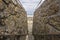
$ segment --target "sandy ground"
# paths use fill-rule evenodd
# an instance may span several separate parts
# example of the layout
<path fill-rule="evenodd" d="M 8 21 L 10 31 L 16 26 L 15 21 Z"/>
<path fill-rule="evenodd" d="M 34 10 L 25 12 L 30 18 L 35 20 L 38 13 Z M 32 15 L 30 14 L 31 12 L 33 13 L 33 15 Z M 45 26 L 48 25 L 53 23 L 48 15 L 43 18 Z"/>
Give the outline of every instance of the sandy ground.
<path fill-rule="evenodd" d="M 33 17 L 29 17 L 27 18 L 28 20 L 28 33 L 30 33 L 26 36 L 26 40 L 34 40 L 34 38 L 32 34 L 32 29 L 33 21 Z"/>

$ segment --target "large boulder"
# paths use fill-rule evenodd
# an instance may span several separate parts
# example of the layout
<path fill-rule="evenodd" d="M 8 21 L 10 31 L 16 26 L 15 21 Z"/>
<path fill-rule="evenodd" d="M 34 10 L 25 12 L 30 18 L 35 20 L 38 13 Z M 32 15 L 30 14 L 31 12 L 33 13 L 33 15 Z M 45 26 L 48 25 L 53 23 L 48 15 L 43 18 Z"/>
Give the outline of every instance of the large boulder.
<path fill-rule="evenodd" d="M 0 35 L 26 35 L 27 33 L 27 15 L 25 10 L 22 5 L 18 4 L 18 2 L 14 3 L 13 1 L 15 0 L 11 1 L 13 0 L 0 0 Z"/>
<path fill-rule="evenodd" d="M 45 0 L 43 4 L 38 8 L 36 10 L 34 13 L 33 22 L 33 32 L 32 30 L 33 35 L 42 35 L 55 34 L 60 34 L 60 0 Z"/>

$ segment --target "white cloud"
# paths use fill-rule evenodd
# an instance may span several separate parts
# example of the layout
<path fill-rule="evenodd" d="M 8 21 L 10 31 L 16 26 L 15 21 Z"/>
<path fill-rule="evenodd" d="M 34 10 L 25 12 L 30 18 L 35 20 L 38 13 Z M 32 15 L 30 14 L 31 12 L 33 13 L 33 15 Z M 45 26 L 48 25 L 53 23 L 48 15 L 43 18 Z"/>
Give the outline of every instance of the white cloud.
<path fill-rule="evenodd" d="M 27 12 L 28 15 L 31 14 L 33 15 L 33 13 L 38 4 L 39 4 L 40 0 L 20 0 L 21 3 Z"/>
<path fill-rule="evenodd" d="M 26 2 L 37 2 L 41 0 L 21 0 L 19 1 Z"/>

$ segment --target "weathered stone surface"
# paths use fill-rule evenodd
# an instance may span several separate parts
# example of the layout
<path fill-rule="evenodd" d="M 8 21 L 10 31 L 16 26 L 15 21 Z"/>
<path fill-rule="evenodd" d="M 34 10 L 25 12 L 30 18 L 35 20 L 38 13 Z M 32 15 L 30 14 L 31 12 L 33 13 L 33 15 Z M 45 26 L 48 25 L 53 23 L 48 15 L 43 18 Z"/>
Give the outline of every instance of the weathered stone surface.
<path fill-rule="evenodd" d="M 26 12 L 22 6 L 23 5 L 18 5 L 18 3 L 16 4 L 14 4 L 12 0 L 0 0 L 0 35 L 26 35 L 27 33 L 27 16 Z"/>
<path fill-rule="evenodd" d="M 41 35 L 39 36 L 34 36 L 35 39 L 33 40 L 60 40 L 60 37 L 59 39 L 60 35 L 43 35 L 45 36 Z"/>
<path fill-rule="evenodd" d="M 26 37 L 25 36 L 17 35 L 2 35 L 4 36 L 0 35 L 0 40 L 25 40 Z"/>
<path fill-rule="evenodd" d="M 60 34 L 60 0 L 45 0 L 43 4 L 37 9 L 36 10 L 34 13 L 36 14 L 34 14 L 33 23 L 33 29 L 32 33 L 35 35 L 42 35 L 55 34 Z"/>

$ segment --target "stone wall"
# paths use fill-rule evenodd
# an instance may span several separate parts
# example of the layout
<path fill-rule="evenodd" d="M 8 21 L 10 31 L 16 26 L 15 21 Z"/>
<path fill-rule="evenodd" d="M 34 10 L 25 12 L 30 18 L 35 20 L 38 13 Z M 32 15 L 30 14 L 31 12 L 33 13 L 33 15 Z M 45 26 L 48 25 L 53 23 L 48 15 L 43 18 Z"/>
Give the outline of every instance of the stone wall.
<path fill-rule="evenodd" d="M 0 35 L 2 35 L 0 38 L 3 37 L 5 37 L 4 35 L 8 36 L 7 37 L 6 38 L 9 37 L 12 35 L 13 35 L 12 37 L 12 38 L 15 37 L 14 35 L 17 35 L 17 36 L 22 35 L 27 35 L 27 29 L 28 31 L 27 24 L 27 15 L 25 10 L 22 5 L 18 4 L 19 3 L 15 4 L 12 0 L 0 0 Z M 11 35 L 9 36 L 7 35 Z M 11 38 L 10 40 L 12 40 Z M 18 40 L 17 38 L 16 40 Z M 2 39 L 3 40 L 4 38 Z M 7 40 L 8 39 L 6 39 L 6 40 Z M 24 40 L 25 40 L 25 39 L 24 38 Z"/>
<path fill-rule="evenodd" d="M 34 13 L 33 24 L 33 29 L 32 33 L 34 37 L 34 40 L 60 40 L 60 0 L 45 0 L 43 4 L 38 8 L 36 10 Z"/>
<path fill-rule="evenodd" d="M 33 32 L 31 32 L 35 35 L 42 35 L 55 34 L 60 34 L 60 0 L 45 0 L 43 4 L 38 8 L 36 10 L 34 13 L 33 24 Z"/>

